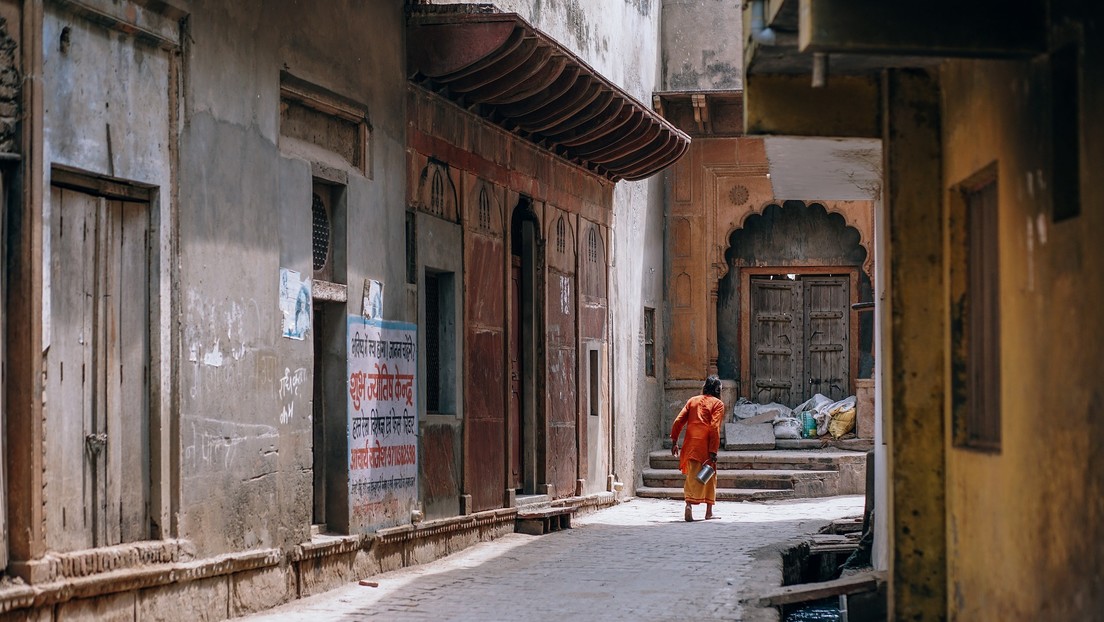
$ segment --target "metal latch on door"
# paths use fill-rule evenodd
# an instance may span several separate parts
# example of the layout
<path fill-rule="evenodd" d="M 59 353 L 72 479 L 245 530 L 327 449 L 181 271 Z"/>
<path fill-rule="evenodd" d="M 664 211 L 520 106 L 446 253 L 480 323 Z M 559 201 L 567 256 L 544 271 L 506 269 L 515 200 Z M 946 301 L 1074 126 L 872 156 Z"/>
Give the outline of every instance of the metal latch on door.
<path fill-rule="evenodd" d="M 86 450 L 93 455 L 97 455 L 103 451 L 106 448 L 108 437 L 106 433 L 99 433 L 95 434 L 88 434 L 85 438 Z"/>

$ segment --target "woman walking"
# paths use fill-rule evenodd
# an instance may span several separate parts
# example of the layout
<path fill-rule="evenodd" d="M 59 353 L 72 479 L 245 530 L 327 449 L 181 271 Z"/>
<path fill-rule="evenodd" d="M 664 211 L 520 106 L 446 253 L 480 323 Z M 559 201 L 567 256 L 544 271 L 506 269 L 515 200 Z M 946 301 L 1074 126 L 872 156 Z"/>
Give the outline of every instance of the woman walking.
<path fill-rule="evenodd" d="M 706 503 L 705 519 L 714 519 L 713 510 L 716 494 L 716 476 L 711 477 L 705 484 L 699 482 L 696 476 L 703 465 L 710 464 L 715 470 L 720 438 L 720 426 L 723 420 L 725 407 L 720 397 L 721 381 L 715 374 L 706 378 L 701 395 L 689 399 L 675 420 L 671 432 L 673 456 L 680 456 L 678 439 L 685 426 L 686 432 L 681 450 L 680 469 L 685 476 L 684 497 L 686 503 L 684 517 L 687 522 L 693 521 L 692 506 L 701 503 Z"/>

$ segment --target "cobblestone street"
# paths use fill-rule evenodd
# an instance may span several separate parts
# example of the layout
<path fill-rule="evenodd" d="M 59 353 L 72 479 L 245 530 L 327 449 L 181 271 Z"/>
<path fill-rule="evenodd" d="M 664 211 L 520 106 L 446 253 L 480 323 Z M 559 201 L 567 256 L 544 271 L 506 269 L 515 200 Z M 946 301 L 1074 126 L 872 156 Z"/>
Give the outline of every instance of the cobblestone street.
<path fill-rule="evenodd" d="M 435 562 L 370 577 L 380 585 L 376 588 L 354 584 L 292 603 L 245 620 L 481 620 L 777 620 L 774 610 L 744 609 L 737 601 L 781 584 L 780 550 L 785 542 L 814 532 L 829 520 L 862 514 L 863 496 L 849 496 L 818 499 L 753 503 L 719 503 L 715 509 L 721 520 L 683 522 L 681 502 L 639 499 L 574 520 L 574 529 L 537 537 L 515 534 L 476 546 Z M 701 518 L 705 507 L 697 505 L 696 518 Z"/>

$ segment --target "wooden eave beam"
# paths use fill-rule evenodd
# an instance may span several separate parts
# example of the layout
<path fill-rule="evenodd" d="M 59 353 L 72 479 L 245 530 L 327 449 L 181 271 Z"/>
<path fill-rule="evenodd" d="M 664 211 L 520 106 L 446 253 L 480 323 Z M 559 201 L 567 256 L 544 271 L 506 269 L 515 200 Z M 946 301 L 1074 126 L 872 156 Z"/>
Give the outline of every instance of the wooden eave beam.
<path fill-rule="evenodd" d="M 846 76 L 833 76 L 824 87 L 812 88 L 808 75 L 768 75 L 750 74 L 745 79 L 744 121 L 747 135 L 774 135 L 881 138 L 879 80 L 874 77 Z"/>
<path fill-rule="evenodd" d="M 927 2 L 901 2 L 881 0 L 800 0 L 799 21 L 799 48 L 801 52 L 813 52 L 977 58 L 1016 58 L 1033 56 L 1046 51 L 1048 26 L 1046 3 L 1041 0 L 972 0 L 968 1 L 934 0 Z"/>

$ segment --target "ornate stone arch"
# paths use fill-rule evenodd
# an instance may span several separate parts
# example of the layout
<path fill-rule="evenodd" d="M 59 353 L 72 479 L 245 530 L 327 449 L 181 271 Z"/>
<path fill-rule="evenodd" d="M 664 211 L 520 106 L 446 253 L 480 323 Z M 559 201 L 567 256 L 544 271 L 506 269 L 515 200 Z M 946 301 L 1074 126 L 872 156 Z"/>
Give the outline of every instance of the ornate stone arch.
<path fill-rule="evenodd" d="M 873 201 L 799 201 L 807 206 L 818 205 L 822 206 L 828 214 L 837 214 L 843 217 L 845 224 L 859 233 L 859 244 L 867 253 L 861 269 L 873 283 L 874 242 Z M 782 206 L 792 201 L 783 201 L 774 199 L 757 203 L 749 203 L 746 210 L 741 212 L 726 228 L 717 227 L 717 233 L 724 232 L 717 239 L 714 247 L 717 253 L 714 259 L 714 265 L 718 282 L 727 275 L 729 267 L 727 259 L 730 241 L 734 232 L 744 228 L 749 218 L 756 215 L 761 216 L 770 205 Z"/>

